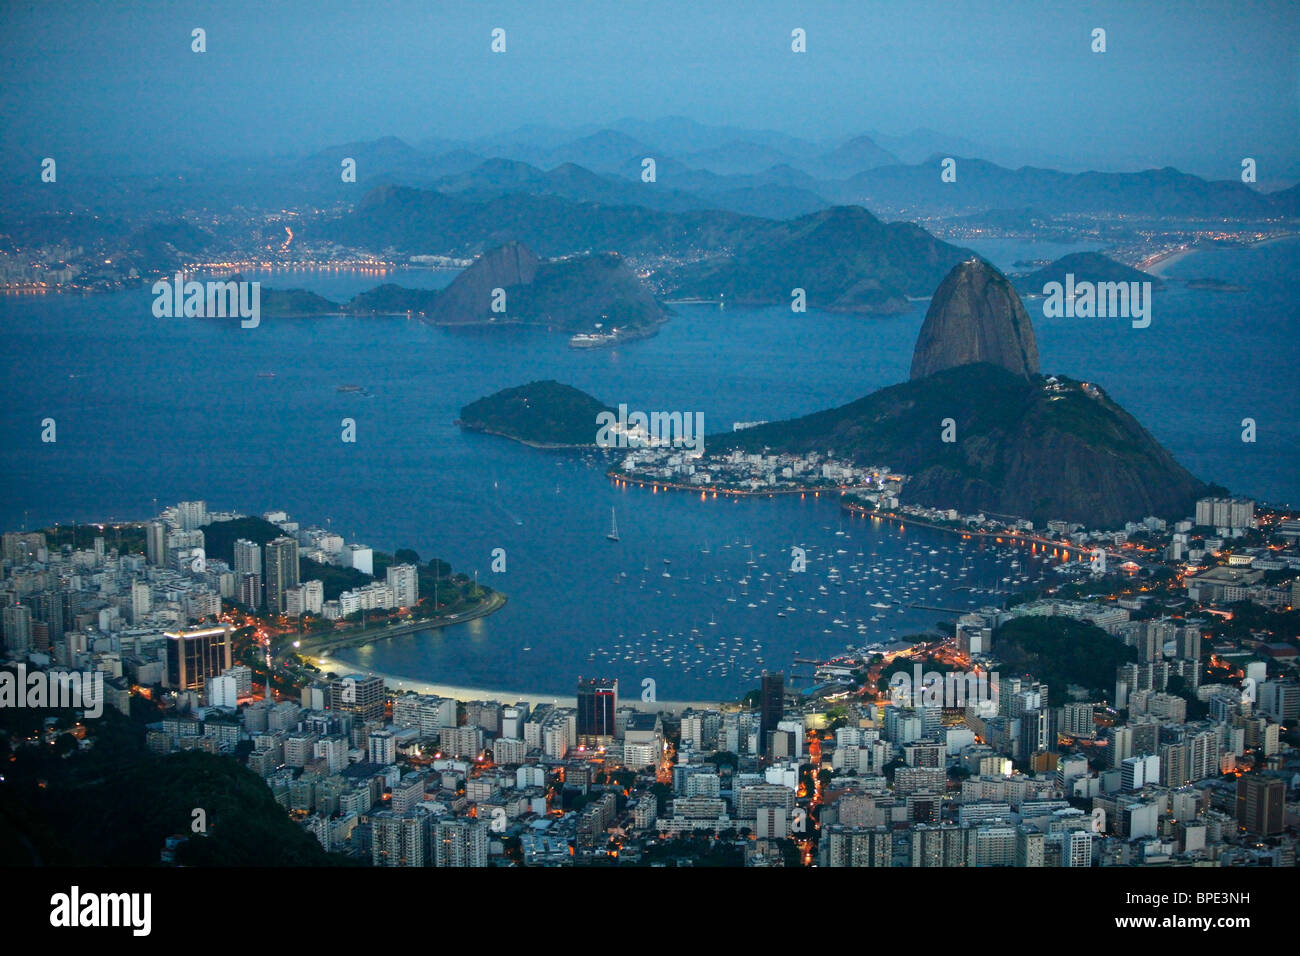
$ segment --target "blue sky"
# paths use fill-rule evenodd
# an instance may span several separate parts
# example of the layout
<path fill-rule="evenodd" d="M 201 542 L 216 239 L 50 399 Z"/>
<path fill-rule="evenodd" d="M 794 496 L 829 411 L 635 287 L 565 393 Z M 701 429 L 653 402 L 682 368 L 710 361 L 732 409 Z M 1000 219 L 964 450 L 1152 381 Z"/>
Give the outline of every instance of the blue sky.
<path fill-rule="evenodd" d="M 55 3 L 9 0 L 0 13 L 0 150 L 16 156 L 80 151 L 122 155 L 159 168 L 197 156 L 311 152 L 323 146 L 392 134 L 410 141 L 476 136 L 533 124 L 564 126 L 673 115 L 820 137 L 928 127 L 1034 161 L 1062 157 L 1113 169 L 1167 164 L 1233 178 L 1243 155 L 1261 160 L 1260 179 L 1300 173 L 1300 5 L 1290 2 L 876 2 L 629 2 L 530 0 L 526 2 L 203 2 Z M 488 50 L 493 27 L 507 29 L 507 54 Z M 208 53 L 191 53 L 190 30 L 207 29 Z M 807 30 L 808 53 L 790 52 L 790 30 Z M 1091 29 L 1107 29 L 1107 53 L 1089 51 Z"/>

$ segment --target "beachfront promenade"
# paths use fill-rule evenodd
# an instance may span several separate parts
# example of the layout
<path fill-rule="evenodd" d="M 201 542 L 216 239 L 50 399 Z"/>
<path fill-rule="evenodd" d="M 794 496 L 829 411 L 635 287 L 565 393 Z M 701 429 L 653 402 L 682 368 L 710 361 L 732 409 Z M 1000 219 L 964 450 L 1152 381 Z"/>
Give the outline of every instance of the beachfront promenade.
<path fill-rule="evenodd" d="M 506 604 L 507 600 L 504 594 L 493 590 L 483 603 L 469 610 L 451 615 L 414 619 L 394 624 L 388 624 L 297 638 L 298 646 L 289 645 L 281 649 L 281 655 L 292 649 L 303 656 L 317 656 L 345 647 L 356 647 L 375 641 L 458 624 L 484 617 L 498 610 Z"/>

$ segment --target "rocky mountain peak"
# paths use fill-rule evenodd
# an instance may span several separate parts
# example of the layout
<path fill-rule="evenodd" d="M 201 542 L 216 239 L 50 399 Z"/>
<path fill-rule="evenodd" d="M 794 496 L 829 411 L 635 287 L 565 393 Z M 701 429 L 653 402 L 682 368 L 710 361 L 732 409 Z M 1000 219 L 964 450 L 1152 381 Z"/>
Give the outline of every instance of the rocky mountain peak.
<path fill-rule="evenodd" d="M 1039 359 L 1031 321 L 1019 297 L 1010 283 L 998 270 L 983 260 L 972 258 L 956 265 L 940 284 L 933 297 L 915 345 L 910 378 L 916 380 L 949 368 L 982 362 L 990 363 L 1027 378 L 1039 373 Z"/>

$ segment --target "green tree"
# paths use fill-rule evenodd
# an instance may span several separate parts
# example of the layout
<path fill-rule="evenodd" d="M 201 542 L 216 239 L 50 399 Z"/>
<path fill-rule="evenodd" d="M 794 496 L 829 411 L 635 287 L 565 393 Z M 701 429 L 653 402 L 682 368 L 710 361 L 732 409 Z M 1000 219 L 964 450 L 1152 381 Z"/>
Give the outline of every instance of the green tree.
<path fill-rule="evenodd" d="M 738 766 L 738 758 L 737 754 L 727 751 L 718 751 L 705 758 L 705 762 L 711 762 L 720 769 L 725 766 L 733 770 Z"/>
<path fill-rule="evenodd" d="M 671 786 L 662 782 L 657 782 L 651 786 L 650 791 L 655 797 L 656 801 L 656 812 L 658 816 L 665 815 L 667 808 L 667 802 L 673 797 L 673 791 Z"/>

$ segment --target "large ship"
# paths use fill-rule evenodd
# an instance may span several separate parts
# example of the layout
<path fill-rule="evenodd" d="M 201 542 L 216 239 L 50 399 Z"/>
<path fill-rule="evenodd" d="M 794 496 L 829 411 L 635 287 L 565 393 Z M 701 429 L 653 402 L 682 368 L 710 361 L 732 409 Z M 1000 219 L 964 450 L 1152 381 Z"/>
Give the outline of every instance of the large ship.
<path fill-rule="evenodd" d="M 595 323 L 593 332 L 576 334 L 569 339 L 569 346 L 575 348 L 593 348 L 612 343 L 618 339 L 617 328 L 612 328 L 608 331 L 604 331 L 604 321 L 607 317 L 602 314 L 602 321 Z"/>
<path fill-rule="evenodd" d="M 580 333 L 570 337 L 569 346 L 575 348 L 592 348 L 609 344 L 617 340 L 618 336 L 615 332 L 603 333 L 597 332 L 595 333 Z"/>

